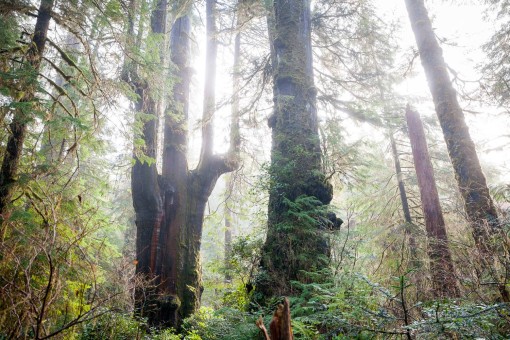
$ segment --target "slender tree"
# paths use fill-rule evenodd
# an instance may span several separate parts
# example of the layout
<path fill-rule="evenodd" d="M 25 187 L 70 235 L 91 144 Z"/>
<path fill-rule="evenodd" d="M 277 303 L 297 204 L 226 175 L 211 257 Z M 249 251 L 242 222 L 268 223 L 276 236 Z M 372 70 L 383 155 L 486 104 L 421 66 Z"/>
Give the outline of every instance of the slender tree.
<path fill-rule="evenodd" d="M 438 118 L 442 129 L 461 195 L 463 197 L 465 210 L 468 217 L 476 244 L 485 261 L 500 252 L 505 238 L 500 232 L 500 227 L 497 212 L 487 186 L 486 180 L 481 168 L 474 144 L 470 136 L 463 112 L 457 100 L 457 94 L 452 85 L 444 59 L 423 0 L 405 0 L 409 17 L 419 51 L 422 64 L 426 75 Z M 499 284 L 499 289 L 505 300 L 509 300 L 509 295 L 503 284 Z"/>
<path fill-rule="evenodd" d="M 411 256 L 411 262 L 414 267 L 417 268 L 419 267 L 419 263 L 417 251 L 417 246 L 415 236 L 413 233 L 413 227 L 415 227 L 411 215 L 411 211 L 409 205 L 406 188 L 405 187 L 404 178 L 400 161 L 399 153 L 397 148 L 397 144 L 393 135 L 393 132 L 390 131 L 389 135 L 392 153 L 398 185 L 399 193 L 402 206 L 402 211 L 404 215 L 405 227 L 405 232 L 409 240 L 409 244 Z"/>
<path fill-rule="evenodd" d="M 0 217 L 3 223 L 7 217 L 6 213 L 13 194 L 18 173 L 18 168 L 21 159 L 25 137 L 27 132 L 28 123 L 34 118 L 32 110 L 35 108 L 37 101 L 36 97 L 38 73 L 40 68 L 46 44 L 52 9 L 54 4 L 54 0 L 41 0 L 39 8 L 33 36 L 30 46 L 27 53 L 25 65 L 31 76 L 25 78 L 20 86 L 19 98 L 17 98 L 18 105 L 14 113 L 12 121 L 10 125 L 10 132 L 5 153 L 0 171 Z"/>
<path fill-rule="evenodd" d="M 402 209 L 404 216 L 405 223 L 412 224 L 411 214 L 407 198 L 407 194 L 405 189 L 405 185 L 403 180 L 403 176 L 398 152 L 396 142 L 391 131 L 389 135 L 390 137 L 390 142 L 392 151 L 392 155 L 394 160 L 395 170 L 397 177 L 398 187 L 402 205 Z"/>
<path fill-rule="evenodd" d="M 428 253 L 430 262 L 433 290 L 436 297 L 457 297 L 459 294 L 452 258 L 449 248 L 444 219 L 441 208 L 432 165 L 426 142 L 424 129 L 419 115 L 408 107 L 406 110 L 406 117 L 416 173 L 421 197 L 421 202 L 424 215 L 428 241 Z"/>
<path fill-rule="evenodd" d="M 277 296 L 292 293 L 291 280 L 306 280 L 306 272 L 317 271 L 327 268 L 328 244 L 321 230 L 321 213 L 316 212 L 332 200 L 332 186 L 326 181 L 322 168 L 316 108 L 316 92 L 313 79 L 310 14 L 310 2 L 306 0 L 275 0 L 274 5 L 274 27 L 272 31 L 274 112 L 268 122 L 272 130 L 272 139 L 269 210 L 267 238 L 262 251 L 261 272 L 256 282 L 257 297 Z"/>
<path fill-rule="evenodd" d="M 233 84 L 232 95 L 231 118 L 231 134 L 230 147 L 235 153 L 239 155 L 241 146 L 239 121 L 240 113 L 240 104 L 241 74 L 241 50 L 242 28 L 246 21 L 245 16 L 247 1 L 243 0 L 239 0 L 237 4 L 234 46 L 234 57 L 232 79 Z M 227 282 L 231 280 L 231 275 L 229 272 L 230 265 L 229 265 L 232 246 L 232 224 L 233 218 L 230 204 L 233 203 L 230 197 L 234 189 L 235 181 L 233 174 L 229 174 L 227 182 L 224 218 L 225 219 L 224 246 L 225 266 L 226 270 L 225 279 Z"/>

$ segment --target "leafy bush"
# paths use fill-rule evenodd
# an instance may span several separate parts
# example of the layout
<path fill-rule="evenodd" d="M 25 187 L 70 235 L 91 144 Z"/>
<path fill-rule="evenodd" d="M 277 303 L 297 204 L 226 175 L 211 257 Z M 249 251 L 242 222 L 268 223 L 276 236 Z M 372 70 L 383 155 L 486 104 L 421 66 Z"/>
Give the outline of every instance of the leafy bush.
<path fill-rule="evenodd" d="M 256 316 L 233 308 L 225 308 L 215 311 L 209 308 L 202 307 L 199 312 L 184 321 L 183 329 L 184 339 L 189 340 L 238 340 L 257 339 L 259 332 L 255 325 Z"/>
<path fill-rule="evenodd" d="M 492 305 L 465 303 L 460 305 L 453 303 L 431 302 L 422 311 L 424 318 L 416 321 L 410 325 L 411 331 L 421 338 L 455 337 L 455 335 L 467 338 L 506 339 L 509 331 L 508 324 L 505 319 L 510 313 L 507 303 L 500 303 Z"/>
<path fill-rule="evenodd" d="M 84 325 L 79 338 L 81 340 L 102 340 L 106 339 L 113 340 L 150 339 L 155 340 L 179 340 L 183 338 L 175 334 L 173 329 L 161 330 L 151 329 L 144 320 L 138 320 L 127 314 L 115 313 L 108 313 L 89 322 Z"/>
<path fill-rule="evenodd" d="M 139 339 L 145 332 L 146 326 L 144 322 L 135 320 L 131 315 L 112 313 L 108 313 L 84 325 L 83 329 L 80 336 L 80 340 L 95 340 L 110 339 L 114 340 L 131 339 Z"/>

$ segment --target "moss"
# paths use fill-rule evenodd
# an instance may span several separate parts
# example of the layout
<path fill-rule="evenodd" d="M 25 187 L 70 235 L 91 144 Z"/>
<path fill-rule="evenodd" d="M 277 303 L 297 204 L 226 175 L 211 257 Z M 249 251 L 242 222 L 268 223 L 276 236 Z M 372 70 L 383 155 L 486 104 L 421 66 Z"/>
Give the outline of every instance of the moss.
<path fill-rule="evenodd" d="M 329 244 L 324 234 L 327 217 L 325 206 L 331 201 L 333 190 L 322 171 L 320 143 L 315 106 L 316 89 L 314 85 L 308 52 L 311 44 L 307 37 L 306 31 L 309 27 L 308 9 L 302 6 L 306 3 L 277 0 L 275 4 L 275 38 L 273 47 L 276 57 L 274 76 L 275 113 L 269 120 L 273 138 L 270 174 L 270 192 L 268 234 L 261 260 L 261 272 L 257 278 L 254 299 L 261 301 L 268 297 L 296 293 L 291 285 L 291 281 L 308 281 L 310 272 L 323 270 L 327 265 L 327 256 L 329 252 Z"/>
<path fill-rule="evenodd" d="M 176 310 L 181 306 L 181 302 L 178 296 L 176 295 L 171 294 L 167 295 L 163 295 L 158 298 L 158 303 L 161 308 L 161 309 L 172 310 Z"/>

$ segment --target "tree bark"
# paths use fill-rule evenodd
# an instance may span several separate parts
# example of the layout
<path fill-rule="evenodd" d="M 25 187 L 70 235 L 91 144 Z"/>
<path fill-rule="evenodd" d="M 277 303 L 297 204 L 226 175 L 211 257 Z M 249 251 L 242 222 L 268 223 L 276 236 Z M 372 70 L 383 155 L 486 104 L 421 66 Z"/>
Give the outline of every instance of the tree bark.
<path fill-rule="evenodd" d="M 188 137 L 187 126 L 191 72 L 189 65 L 191 28 L 189 15 L 178 16 L 173 23 L 170 36 L 170 57 L 176 81 L 169 99 L 164 118 L 164 136 L 162 166 L 162 176 L 158 175 L 156 165 L 137 161 L 133 169 L 133 197 L 137 219 L 137 246 L 138 259 L 137 272 L 152 278 L 157 286 L 146 301 L 151 309 L 141 314 L 148 317 L 150 323 L 159 327 L 179 327 L 184 319 L 199 309 L 202 289 L 201 281 L 200 250 L 205 207 L 219 176 L 236 168 L 238 163 L 238 136 L 231 135 L 233 142 L 227 155 L 214 155 L 213 150 L 213 120 L 215 109 L 216 40 L 215 17 L 215 0 L 208 0 L 206 4 L 207 30 L 207 41 L 206 72 L 202 126 L 203 141 L 199 164 L 196 169 L 189 171 L 187 159 Z M 156 160 L 156 140 L 158 109 L 160 105 L 149 96 L 149 88 L 137 86 L 141 109 L 146 113 L 153 114 L 154 118 L 145 122 L 143 133 L 147 156 Z M 150 20 L 153 33 L 165 33 L 162 8 L 166 8 L 166 1 L 160 1 Z M 138 304 L 142 303 L 142 296 L 137 296 Z M 238 117 L 233 117 L 234 124 L 238 124 Z"/>
<path fill-rule="evenodd" d="M 421 60 L 433 99 L 436 111 L 444 136 L 459 188 L 475 242 L 485 266 L 492 271 L 494 260 L 502 261 L 507 273 L 510 267 L 503 250 L 508 247 L 508 239 L 501 230 L 496 209 L 488 189 L 485 177 L 482 171 L 475 147 L 466 124 L 463 112 L 458 102 L 456 92 L 452 85 L 442 53 L 434 33 L 430 19 L 423 0 L 405 0 L 408 13 L 419 51 Z M 510 294 L 503 281 L 497 286 L 504 301 L 510 301 Z M 501 281 L 494 272 L 490 274 L 497 282 Z"/>
<path fill-rule="evenodd" d="M 270 194 L 268 212 L 268 233 L 262 252 L 261 273 L 257 278 L 256 287 L 257 295 L 263 301 L 268 296 L 291 295 L 292 289 L 290 282 L 294 280 L 306 281 L 306 272 L 317 271 L 327 268 L 329 246 L 322 229 L 319 216 L 313 216 L 318 219 L 311 230 L 296 223 L 296 219 L 289 213 L 289 207 L 300 197 L 315 197 L 318 201 L 313 208 L 320 209 L 332 200 L 332 187 L 326 180 L 322 168 L 316 109 L 316 90 L 314 86 L 312 62 L 310 17 L 310 2 L 306 0 L 275 0 L 274 5 L 274 36 L 271 43 L 273 52 L 274 112 L 268 123 L 272 129 L 272 144 L 270 178 Z"/>
<path fill-rule="evenodd" d="M 449 248 L 444 220 L 440 204 L 432 165 L 428 151 L 424 129 L 419 115 L 408 107 L 406 110 L 406 117 L 413 155 L 414 165 L 416 171 L 425 221 L 428 240 L 428 253 L 430 262 L 433 290 L 436 297 L 440 298 L 455 297 L 459 297 L 459 291 L 456 281 L 454 267 Z"/>
<path fill-rule="evenodd" d="M 5 153 L 0 171 L 0 217 L 2 228 L 5 221 L 8 217 L 8 208 L 10 204 L 14 190 L 28 124 L 32 119 L 32 110 L 34 107 L 35 96 L 37 89 L 37 85 L 35 80 L 39 71 L 46 43 L 47 34 L 51 17 L 51 12 L 54 4 L 54 0 L 41 0 L 34 32 L 31 44 L 27 54 L 26 66 L 35 76 L 32 81 L 29 80 L 22 84 L 24 93 L 18 101 L 19 103 L 18 108 L 14 113 L 12 121 L 10 125 L 10 132 Z"/>
<path fill-rule="evenodd" d="M 409 16 L 420 54 L 422 64 L 424 68 L 436 110 L 454 169 L 459 188 L 465 204 L 465 209 L 471 224 L 474 238 L 478 246 L 483 253 L 490 252 L 491 247 L 488 243 L 490 235 L 495 233 L 499 228 L 497 212 L 494 205 L 487 186 L 485 177 L 482 171 L 475 147 L 466 124 L 463 112 L 458 102 L 456 92 L 451 83 L 441 49 L 437 41 L 426 9 L 423 0 L 405 0 Z"/>
<path fill-rule="evenodd" d="M 224 263 L 225 269 L 224 282 L 228 284 L 232 282 L 232 277 L 231 270 L 232 268 L 230 260 L 231 260 L 232 248 L 232 220 L 233 218 L 230 206 L 225 202 L 224 218 L 225 220 L 224 229 L 225 227 L 224 236 Z M 228 182 L 233 182 L 230 178 Z"/>
<path fill-rule="evenodd" d="M 206 29 L 207 39 L 206 62 L 206 74 L 204 92 L 204 100 L 202 120 L 202 145 L 199 163 L 196 169 L 190 172 L 188 176 L 188 199 L 186 208 L 187 212 L 187 225 L 185 231 L 184 239 L 187 246 L 184 250 L 183 259 L 183 281 L 185 285 L 183 289 L 183 301 L 180 314 L 184 317 L 190 315 L 199 308 L 202 289 L 201 280 L 200 251 L 204 214 L 207 201 L 218 179 L 222 174 L 233 171 L 238 165 L 238 156 L 232 147 L 226 155 L 214 155 L 213 150 L 213 122 L 215 110 L 215 90 L 217 47 L 216 14 L 216 0 L 206 0 Z M 232 130 L 231 139 L 234 138 Z"/>
<path fill-rule="evenodd" d="M 142 161 L 135 150 L 134 157 L 135 163 L 132 168 L 131 178 L 133 203 L 136 216 L 136 275 L 142 279 L 152 281 L 150 285 L 157 284 L 158 271 L 156 267 L 156 260 L 158 251 L 161 221 L 163 217 L 163 204 L 161 196 L 156 165 L 157 135 L 157 123 L 159 115 L 159 104 L 156 99 L 151 96 L 151 88 L 145 80 L 139 80 L 133 84 L 138 97 L 135 107 L 136 111 L 152 116 L 149 118 L 145 117 L 141 137 L 144 141 L 144 156 L 149 158 L 149 161 Z M 136 310 L 140 315 L 149 317 L 149 321 L 153 321 L 154 315 L 158 312 L 154 303 L 156 291 L 150 287 L 137 287 L 136 294 Z M 151 30 L 153 34 L 165 34 L 166 24 L 167 0 L 160 0 L 153 11 L 151 18 Z M 134 75 L 133 79 L 138 79 L 138 75 Z M 163 53 L 163 47 L 159 53 Z"/>
<path fill-rule="evenodd" d="M 179 327 L 183 317 L 180 308 L 183 298 L 183 290 L 186 284 L 182 277 L 184 251 L 186 246 L 184 235 L 188 224 L 187 219 L 188 208 L 187 203 L 189 194 L 188 187 L 188 164 L 187 159 L 188 143 L 187 126 L 189 102 L 189 90 L 191 79 L 191 74 L 189 65 L 191 25 L 189 16 L 185 15 L 176 19 L 171 29 L 170 46 L 170 58 L 176 70 L 174 76 L 176 80 L 165 116 L 163 153 L 162 176 L 164 189 L 162 193 L 164 208 L 164 219 L 160 237 L 160 246 L 161 250 L 157 265 L 160 269 L 160 313 L 158 317 L 161 323 L 174 327 Z"/>
<path fill-rule="evenodd" d="M 202 125 L 202 146 L 199 163 L 196 169 L 189 171 L 187 161 L 187 125 L 191 72 L 188 64 L 190 57 L 190 20 L 188 16 L 178 17 L 172 27 L 170 46 L 172 63 L 176 66 L 177 74 L 170 105 L 165 116 L 162 184 L 164 188 L 162 195 L 165 213 L 160 239 L 161 254 L 158 266 L 161 274 L 159 292 L 159 322 L 167 326 L 180 327 L 182 320 L 198 310 L 202 291 L 200 253 L 203 223 L 206 205 L 219 176 L 235 169 L 238 163 L 238 129 L 231 129 L 231 147 L 227 155 L 214 155 L 213 150 L 213 121 L 215 110 L 216 42 L 217 33 L 215 28 L 216 12 L 214 0 L 208 0 L 206 4 L 207 36 L 206 71 Z M 232 118 L 234 126 L 239 124 L 237 116 Z"/>

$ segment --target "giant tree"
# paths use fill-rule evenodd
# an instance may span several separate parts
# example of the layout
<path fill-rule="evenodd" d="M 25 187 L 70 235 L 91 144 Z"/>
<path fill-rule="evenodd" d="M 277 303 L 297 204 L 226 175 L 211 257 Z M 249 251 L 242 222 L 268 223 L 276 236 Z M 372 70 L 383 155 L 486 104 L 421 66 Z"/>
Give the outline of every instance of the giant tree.
<path fill-rule="evenodd" d="M 144 79 L 137 73 L 131 72 L 129 80 L 137 97 L 135 108 L 141 122 L 142 128 L 140 136 L 143 141 L 145 161 L 135 153 L 131 176 L 132 180 L 132 194 L 136 217 L 137 234 L 136 239 L 136 255 L 137 261 L 136 274 L 150 280 L 157 274 L 154 262 L 157 248 L 155 244 L 158 236 L 163 215 L 162 200 L 158 180 L 158 175 L 155 162 L 157 145 L 157 122 L 159 103 L 154 93 L 156 89 L 151 89 L 148 84 L 148 80 Z M 151 34 L 159 38 L 161 42 L 165 40 L 163 36 L 166 29 L 166 20 L 167 4 L 166 0 L 160 0 L 157 4 L 151 15 Z M 137 307 L 142 315 L 147 314 L 146 305 L 153 304 L 153 296 L 146 297 L 144 292 L 137 290 Z M 162 59 L 163 47 L 159 48 L 157 59 Z M 131 35 L 133 28 L 131 21 L 135 20 L 130 16 L 129 29 Z"/>
<path fill-rule="evenodd" d="M 198 166 L 193 170 L 188 169 L 187 151 L 188 137 L 187 125 L 191 74 L 189 65 L 190 53 L 190 21 L 186 2 L 183 11 L 173 7 L 173 13 L 181 13 L 173 21 L 170 37 L 170 55 L 172 74 L 175 83 L 166 103 L 160 98 L 148 79 L 134 83 L 137 96 L 136 110 L 143 112 L 143 128 L 140 136 L 144 143 L 143 157 L 146 161 L 136 157 L 132 172 L 133 201 L 137 218 L 137 273 L 153 282 L 155 289 L 149 292 L 153 295 L 147 298 L 143 289 L 138 289 L 137 302 L 139 312 L 149 317 L 151 324 L 179 326 L 181 320 L 196 311 L 199 307 L 202 288 L 201 283 L 200 250 L 205 207 L 218 178 L 223 174 L 236 168 L 238 163 L 236 142 L 233 142 L 228 153 L 224 155 L 215 154 L 213 146 L 214 136 L 213 124 L 216 107 L 215 90 L 217 42 L 215 1 L 209 0 L 206 4 L 206 30 L 207 38 L 205 83 L 202 122 L 202 145 Z M 158 174 L 156 165 L 157 125 L 159 113 L 165 105 L 162 168 L 162 175 Z M 167 3 L 160 0 L 152 13 L 151 30 L 153 34 L 163 34 Z M 164 36 L 160 36 L 160 63 L 163 63 L 165 50 Z M 232 129 L 232 135 L 239 133 L 236 129 Z M 232 140 L 240 140 L 234 136 Z"/>
<path fill-rule="evenodd" d="M 422 65 L 425 71 L 439 121 L 442 129 L 461 195 L 463 197 L 465 210 L 468 217 L 476 244 L 483 258 L 491 256 L 501 248 L 502 236 L 499 232 L 500 228 L 497 212 L 487 186 L 486 179 L 482 171 L 475 147 L 466 124 L 463 111 L 459 104 L 456 92 L 452 85 L 440 46 L 437 40 L 423 0 L 405 0 L 407 10 L 418 48 Z M 510 298 L 503 284 L 498 287 L 505 300 Z"/>
<path fill-rule="evenodd" d="M 274 111 L 268 122 L 272 130 L 272 142 L 271 157 L 267 239 L 262 249 L 261 269 L 256 284 L 256 289 L 261 300 L 268 296 L 276 296 L 292 293 L 291 281 L 296 280 L 307 281 L 309 272 L 321 271 L 327 268 L 329 251 L 327 241 L 323 233 L 328 225 L 323 216 L 325 206 L 329 204 L 332 198 L 332 187 L 326 180 L 322 167 L 316 107 L 316 91 L 313 78 L 311 35 L 310 4 L 309 0 L 276 0 L 273 7 L 274 13 L 274 27 L 270 28 L 272 38 Z"/>

